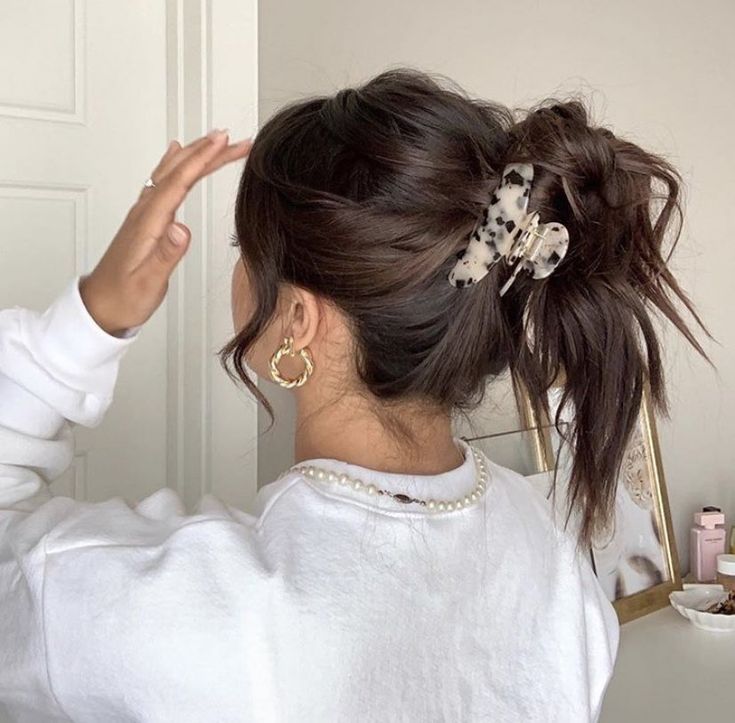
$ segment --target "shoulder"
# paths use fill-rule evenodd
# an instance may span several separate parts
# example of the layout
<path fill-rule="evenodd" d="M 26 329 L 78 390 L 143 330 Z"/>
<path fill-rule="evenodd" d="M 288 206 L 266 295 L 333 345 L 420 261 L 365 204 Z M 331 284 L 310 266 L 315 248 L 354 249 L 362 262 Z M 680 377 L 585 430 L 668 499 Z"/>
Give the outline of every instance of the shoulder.
<path fill-rule="evenodd" d="M 524 523 L 535 523 L 552 532 L 562 540 L 569 540 L 573 533 L 573 519 L 565 530 L 562 502 L 564 498 L 563 486 L 560 477 L 556 494 L 552 495 L 553 472 L 545 472 L 526 477 L 512 469 L 484 457 L 490 474 L 491 486 L 495 496 L 500 498 L 499 503 L 504 505 L 510 514 Z"/>
<path fill-rule="evenodd" d="M 241 510 L 208 493 L 201 497 L 192 513 L 188 513 L 178 491 L 168 487 L 160 488 L 133 506 L 120 495 L 98 502 L 80 501 L 65 497 L 55 497 L 33 513 L 37 516 L 53 507 L 55 520 L 43 537 L 47 575 L 56 578 L 56 584 L 65 585 L 60 573 L 77 578 L 77 584 L 83 584 L 86 577 L 94 586 L 102 575 L 107 575 L 111 584 L 113 575 L 131 582 L 139 576 L 150 580 L 153 572 L 164 572 L 165 566 L 153 565 L 152 560 L 176 561 L 171 571 L 183 577 L 200 574 L 200 562 L 218 552 L 220 558 L 210 564 L 219 564 L 221 560 L 230 559 L 254 572 L 263 560 L 261 548 L 267 545 L 265 524 L 272 516 L 272 510 L 287 497 L 299 480 L 294 474 L 266 485 L 258 491 L 249 511 Z M 96 570 L 92 562 L 104 560 L 105 573 Z"/>
<path fill-rule="evenodd" d="M 580 550 L 577 546 L 577 519 L 574 514 L 566 526 L 565 487 L 561 473 L 557 483 L 556 499 L 551 495 L 553 472 L 526 477 L 508 468 L 488 460 L 488 466 L 494 477 L 495 494 L 490 502 L 498 505 L 498 512 L 513 522 L 504 528 L 506 537 L 514 540 L 516 548 L 516 564 L 525 564 L 527 570 L 534 570 L 543 577 L 548 602 L 553 598 L 562 602 L 561 616 L 572 616 L 567 622 L 580 637 L 579 642 L 585 650 L 590 682 L 591 707 L 598 710 L 606 687 L 611 677 L 619 646 L 620 624 L 613 604 L 607 597 L 592 566 L 590 551 Z M 534 551 L 518 550 L 519 546 L 532 546 Z M 511 525 L 517 529 L 509 532 Z"/>
<path fill-rule="evenodd" d="M 192 513 L 188 512 L 178 492 L 170 487 L 162 487 L 133 505 L 120 495 L 98 502 L 82 501 L 62 496 L 54 496 L 31 515 L 37 517 L 53 507 L 55 520 L 53 525 L 49 525 L 43 542 L 48 556 L 62 556 L 69 553 L 78 554 L 87 549 L 136 547 L 140 549 L 173 546 L 181 539 L 198 535 L 227 534 L 228 529 L 244 540 L 254 537 L 259 521 L 257 516 L 227 504 L 214 495 L 206 494 L 200 498 Z"/>

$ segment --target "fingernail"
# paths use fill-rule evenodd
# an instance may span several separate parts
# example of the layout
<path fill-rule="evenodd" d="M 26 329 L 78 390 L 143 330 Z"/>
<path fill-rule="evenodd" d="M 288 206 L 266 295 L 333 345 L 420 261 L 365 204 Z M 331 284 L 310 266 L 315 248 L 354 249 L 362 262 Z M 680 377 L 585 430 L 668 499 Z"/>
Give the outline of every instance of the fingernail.
<path fill-rule="evenodd" d="M 179 226 L 175 225 L 170 225 L 168 233 L 170 239 L 174 244 L 178 246 L 183 245 L 186 240 L 186 234 Z"/>
<path fill-rule="evenodd" d="M 215 140 L 225 135 L 230 131 L 226 128 L 224 129 L 213 129 L 207 134 L 210 139 Z"/>

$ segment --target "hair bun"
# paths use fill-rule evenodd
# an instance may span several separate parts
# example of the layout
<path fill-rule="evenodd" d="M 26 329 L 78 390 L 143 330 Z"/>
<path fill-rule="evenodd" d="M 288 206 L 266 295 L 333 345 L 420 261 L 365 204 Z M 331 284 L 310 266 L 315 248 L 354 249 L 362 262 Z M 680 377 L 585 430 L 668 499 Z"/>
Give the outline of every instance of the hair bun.
<path fill-rule="evenodd" d="M 553 99 L 548 99 L 529 110 L 527 114 L 513 129 L 514 142 L 513 153 L 522 155 L 532 161 L 565 178 L 566 182 L 577 186 L 583 193 L 591 188 L 604 183 L 615 169 L 615 144 L 617 140 L 612 130 L 592 124 L 590 112 L 582 101 L 575 99 L 563 102 Z"/>

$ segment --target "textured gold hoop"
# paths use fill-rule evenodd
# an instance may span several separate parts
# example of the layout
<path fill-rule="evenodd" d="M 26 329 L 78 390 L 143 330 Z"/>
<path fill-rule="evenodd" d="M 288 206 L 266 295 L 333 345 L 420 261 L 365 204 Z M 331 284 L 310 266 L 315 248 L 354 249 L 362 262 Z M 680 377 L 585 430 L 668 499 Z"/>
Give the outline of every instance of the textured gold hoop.
<path fill-rule="evenodd" d="M 304 361 L 305 367 L 301 374 L 295 379 L 287 379 L 282 376 L 277 366 L 284 354 L 294 357 L 297 356 L 293 349 L 293 337 L 284 337 L 284 341 L 272 356 L 270 360 L 270 372 L 273 379 L 275 381 L 284 388 L 290 388 L 302 386 L 307 380 L 314 370 L 314 363 L 310 353 L 307 347 L 300 350 L 299 354 Z"/>

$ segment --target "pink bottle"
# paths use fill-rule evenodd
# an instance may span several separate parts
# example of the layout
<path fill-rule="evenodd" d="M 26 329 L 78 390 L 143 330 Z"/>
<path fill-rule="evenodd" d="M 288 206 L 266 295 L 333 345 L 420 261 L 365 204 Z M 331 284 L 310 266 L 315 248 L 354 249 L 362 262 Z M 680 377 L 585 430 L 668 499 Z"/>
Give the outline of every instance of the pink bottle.
<path fill-rule="evenodd" d="M 725 528 L 716 526 L 724 523 L 724 516 L 723 512 L 707 511 L 694 513 L 695 525 L 691 528 L 690 537 L 690 566 L 696 581 L 700 583 L 716 583 L 716 559 L 718 554 L 725 553 L 726 537 Z"/>
<path fill-rule="evenodd" d="M 702 508 L 703 513 L 704 512 L 710 512 L 708 511 L 721 512 L 721 508 L 714 506 L 706 506 Z M 727 526 L 726 525 L 723 521 L 723 524 L 717 524 L 716 527 L 722 527 L 723 529 Z"/>

